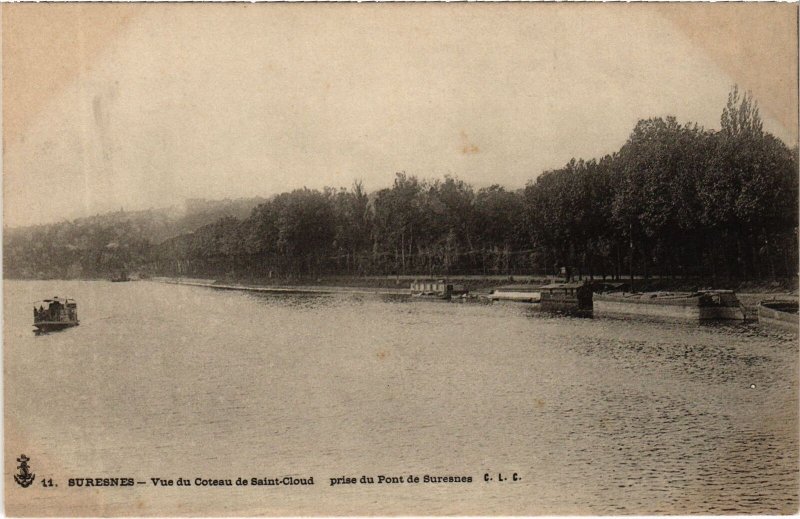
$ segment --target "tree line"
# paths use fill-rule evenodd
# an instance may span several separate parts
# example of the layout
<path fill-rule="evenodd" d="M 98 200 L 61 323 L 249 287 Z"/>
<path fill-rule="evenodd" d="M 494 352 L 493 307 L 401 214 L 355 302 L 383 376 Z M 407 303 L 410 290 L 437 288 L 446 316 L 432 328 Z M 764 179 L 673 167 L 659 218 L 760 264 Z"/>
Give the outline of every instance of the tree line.
<path fill-rule="evenodd" d="M 138 270 L 151 262 L 155 245 L 177 235 L 190 233 L 195 229 L 227 216 L 246 218 L 254 207 L 266 199 L 256 197 L 248 199 L 205 200 L 188 199 L 183 208 L 175 207 L 137 211 L 118 211 L 50 224 L 16 228 L 3 228 L 3 273 L 6 278 L 63 279 L 108 277 L 126 269 Z"/>
<path fill-rule="evenodd" d="M 622 278 L 628 275 L 691 276 L 726 279 L 771 279 L 797 276 L 798 194 L 798 152 L 763 130 L 757 105 L 751 96 L 732 89 L 722 114 L 720 131 L 707 130 L 695 124 L 679 124 L 674 117 L 641 119 L 618 152 L 588 161 L 572 159 L 561 168 L 544 172 L 521 189 L 510 190 L 498 185 L 477 189 L 454 176 L 431 180 L 397 172 L 392 186 L 369 194 L 360 181 L 348 189 L 301 189 L 280 194 L 257 205 L 247 217 L 226 216 L 189 232 L 149 245 L 130 266 L 153 274 L 246 277 L 317 277 L 327 275 L 363 275 L 554 274 L 565 265 L 581 276 Z"/>

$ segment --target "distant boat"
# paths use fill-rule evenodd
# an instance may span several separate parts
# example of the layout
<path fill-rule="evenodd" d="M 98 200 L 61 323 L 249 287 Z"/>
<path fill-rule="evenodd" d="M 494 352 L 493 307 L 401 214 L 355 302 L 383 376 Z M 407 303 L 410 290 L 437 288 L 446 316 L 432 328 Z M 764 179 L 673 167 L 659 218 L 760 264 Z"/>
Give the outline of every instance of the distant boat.
<path fill-rule="evenodd" d="M 798 332 L 799 327 L 798 314 L 798 301 L 792 301 L 770 300 L 760 302 L 758 306 L 758 320 L 760 325 L 764 325 L 790 331 Z"/>
<path fill-rule="evenodd" d="M 131 281 L 131 279 L 125 271 L 121 271 L 118 273 L 109 280 L 112 282 L 124 282 Z"/>
<path fill-rule="evenodd" d="M 34 303 L 34 321 L 33 325 L 37 332 L 45 332 L 61 330 L 69 327 L 78 326 L 79 322 L 77 312 L 77 302 L 73 299 L 55 297 L 51 299 L 47 299 Z"/>

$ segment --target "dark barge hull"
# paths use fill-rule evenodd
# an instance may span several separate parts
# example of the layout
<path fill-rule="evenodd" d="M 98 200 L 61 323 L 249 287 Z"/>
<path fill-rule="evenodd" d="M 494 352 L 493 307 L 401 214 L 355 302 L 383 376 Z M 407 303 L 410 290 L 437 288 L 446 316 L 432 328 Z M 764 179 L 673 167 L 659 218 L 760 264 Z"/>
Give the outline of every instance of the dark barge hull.
<path fill-rule="evenodd" d="M 38 332 L 42 332 L 59 331 L 71 327 L 78 326 L 80 322 L 68 322 L 48 321 L 40 322 L 34 323 L 34 327 L 36 327 Z"/>
<path fill-rule="evenodd" d="M 589 318 L 593 317 L 593 308 L 572 300 L 542 300 L 539 306 L 540 311 L 556 314 L 574 317 L 584 317 Z"/>
<path fill-rule="evenodd" d="M 412 300 L 420 301 L 441 302 L 448 302 L 452 299 L 450 295 L 434 294 L 411 294 Z"/>
<path fill-rule="evenodd" d="M 551 283 L 540 288 L 540 301 L 539 308 L 546 312 L 577 317 L 593 317 L 593 295 L 591 286 L 583 282 L 566 282 L 564 283 Z"/>
<path fill-rule="evenodd" d="M 746 316 L 743 308 L 732 292 L 723 294 L 729 301 L 713 304 L 707 295 L 681 295 L 654 297 L 643 297 L 643 295 L 626 295 L 611 293 L 613 294 L 595 294 L 593 301 L 595 315 L 614 315 L 673 320 L 694 321 L 717 320 L 744 320 Z"/>

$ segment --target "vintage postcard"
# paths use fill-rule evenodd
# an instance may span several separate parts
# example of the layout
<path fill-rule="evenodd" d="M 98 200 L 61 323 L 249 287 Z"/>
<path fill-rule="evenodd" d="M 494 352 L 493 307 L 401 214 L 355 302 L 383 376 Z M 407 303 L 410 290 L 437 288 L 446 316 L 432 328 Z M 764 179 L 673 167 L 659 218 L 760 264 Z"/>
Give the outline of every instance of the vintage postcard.
<path fill-rule="evenodd" d="M 425 3 L 421 4 L 231 3 L 7 3 L 2 5 L 4 510 L 8 516 L 281 516 L 737 514 L 794 514 L 798 503 L 798 4 Z"/>

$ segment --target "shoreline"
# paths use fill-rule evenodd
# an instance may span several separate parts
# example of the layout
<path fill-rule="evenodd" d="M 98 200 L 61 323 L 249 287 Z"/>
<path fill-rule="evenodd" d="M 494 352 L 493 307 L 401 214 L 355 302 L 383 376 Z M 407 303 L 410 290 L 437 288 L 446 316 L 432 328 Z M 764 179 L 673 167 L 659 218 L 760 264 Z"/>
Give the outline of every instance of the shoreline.
<path fill-rule="evenodd" d="M 537 287 L 562 280 L 558 278 L 528 275 L 454 275 L 450 276 L 396 275 L 392 276 L 334 276 L 312 279 L 305 278 L 289 279 L 262 279 L 256 278 L 222 279 L 164 276 L 157 276 L 129 280 L 134 281 L 154 281 L 164 283 L 206 287 L 224 290 L 236 290 L 279 293 L 307 293 L 330 294 L 347 293 L 356 294 L 411 295 L 410 283 L 419 279 L 446 279 L 452 282 L 463 284 L 474 294 L 488 294 L 492 289 L 510 285 Z M 763 300 L 787 299 L 798 300 L 798 280 L 734 282 L 720 282 L 717 286 L 695 279 L 652 279 L 635 279 L 634 286 L 636 292 L 692 292 L 702 289 L 724 289 L 733 290 L 745 306 L 754 306 Z M 49 281 L 46 279 L 24 278 L 4 278 L 8 281 Z M 75 278 L 76 281 L 109 281 L 105 278 Z M 621 279 L 613 283 L 629 283 L 627 279 Z M 604 282 L 599 278 L 595 278 L 594 282 Z M 588 278 L 582 281 L 590 282 Z"/>
<path fill-rule="evenodd" d="M 218 283 L 212 279 L 155 277 L 148 280 L 168 284 L 195 286 L 223 290 L 231 290 L 283 294 L 307 294 L 311 295 L 318 294 L 346 294 L 369 295 L 387 295 L 408 296 L 412 295 L 410 289 L 398 289 L 376 288 L 371 289 L 360 287 L 307 285 L 266 285 Z"/>
<path fill-rule="evenodd" d="M 234 282 L 203 278 L 152 277 L 148 280 L 162 283 L 203 287 L 224 290 L 234 290 L 281 294 L 345 294 L 410 296 L 412 292 L 409 286 L 411 281 L 421 277 L 405 275 L 400 277 L 342 278 L 332 278 L 326 279 L 337 283 L 332 285 L 303 283 L 293 284 L 264 284 L 253 282 Z M 467 283 L 471 293 L 488 295 L 492 288 L 510 284 L 529 285 L 533 288 L 554 281 L 551 279 L 528 276 L 455 276 L 448 278 L 452 281 Z M 750 286 L 741 292 L 734 290 L 741 303 L 746 307 L 748 315 L 754 313 L 759 302 L 769 300 L 798 300 L 797 290 L 787 290 L 783 287 L 770 287 L 762 285 Z M 680 286 L 669 289 L 661 288 L 652 288 L 652 283 L 643 287 L 647 291 L 665 290 L 678 291 L 692 291 Z M 396 287 L 385 286 L 390 284 L 399 285 Z M 326 281 L 317 279 L 317 283 Z M 347 284 L 354 281 L 358 283 Z"/>

